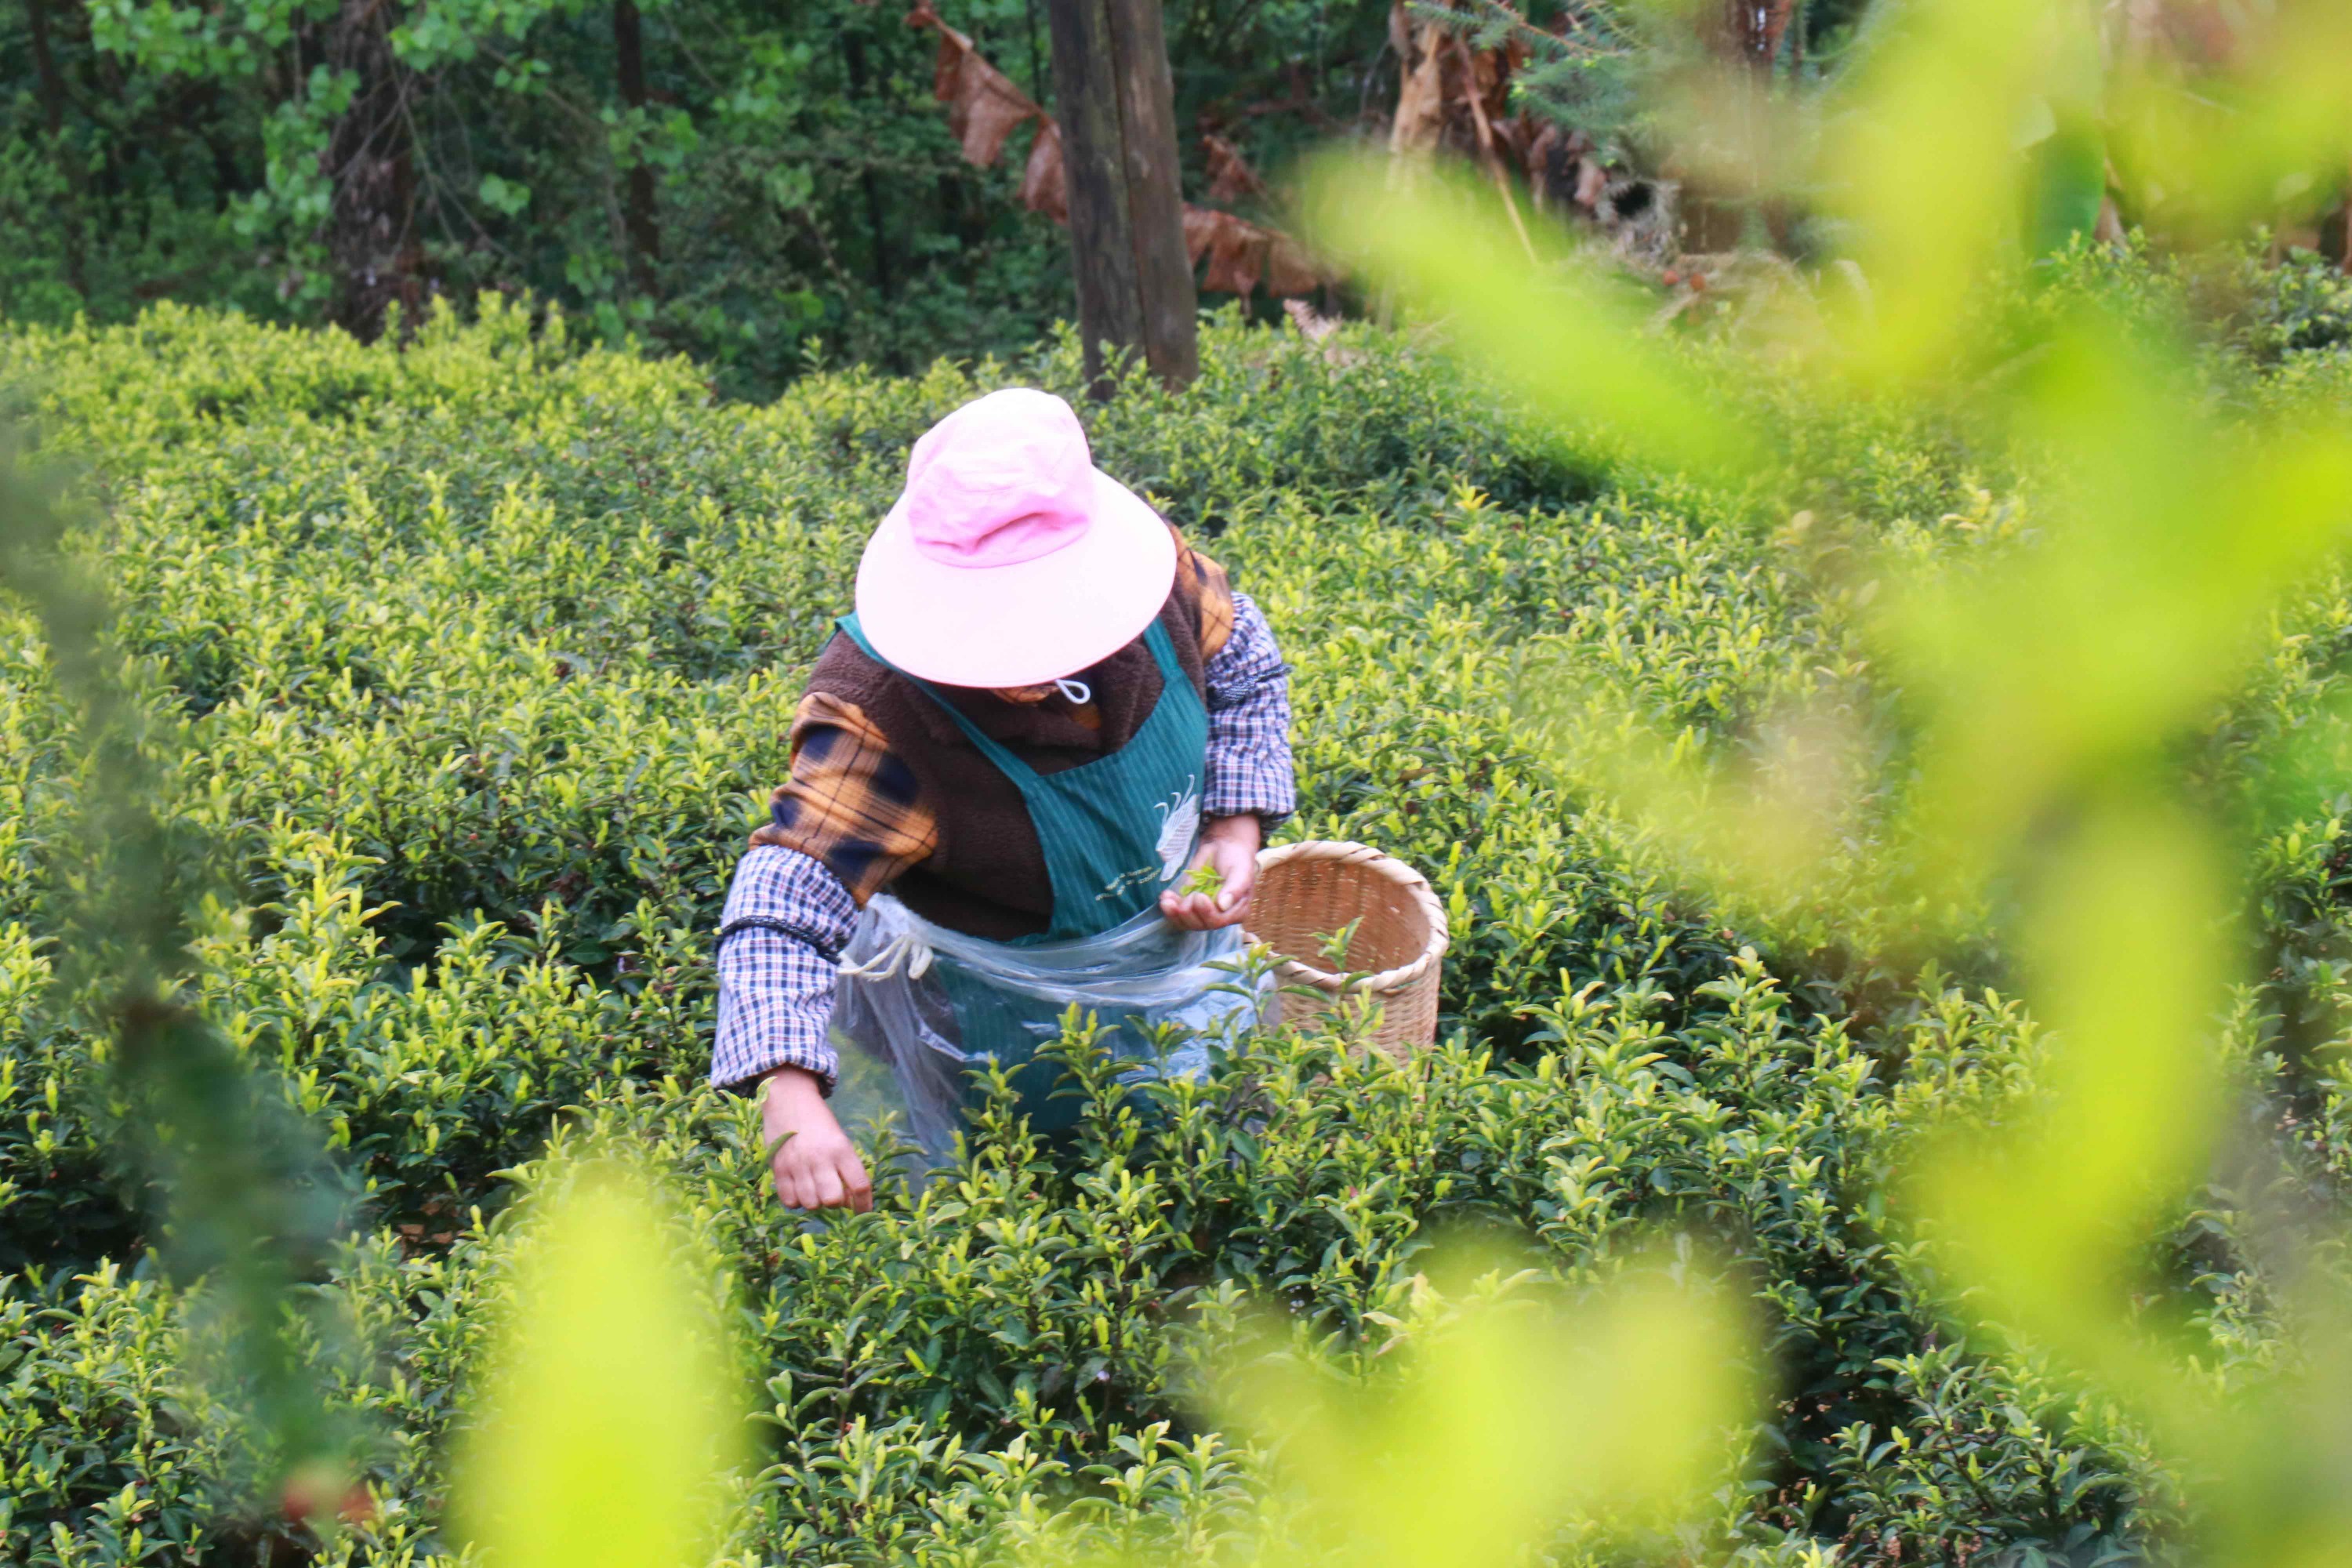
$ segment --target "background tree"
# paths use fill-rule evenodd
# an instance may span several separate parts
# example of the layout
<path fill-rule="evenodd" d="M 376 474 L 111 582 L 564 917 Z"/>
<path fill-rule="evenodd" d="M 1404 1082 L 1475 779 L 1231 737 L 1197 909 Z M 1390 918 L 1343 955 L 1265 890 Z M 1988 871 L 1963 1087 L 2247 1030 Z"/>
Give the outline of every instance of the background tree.
<path fill-rule="evenodd" d="M 1075 306 L 1066 237 L 1018 202 L 1022 169 L 968 165 L 932 95 L 936 40 L 907 26 L 904 7 L 827 0 L 798 5 L 571 0 L 392 0 L 346 15 L 340 0 L 40 0 L 46 49 L 34 48 L 32 0 L 0 0 L 0 313 L 16 321 L 125 320 L 155 298 L 226 304 L 260 318 L 315 325 L 342 319 L 363 332 L 387 302 L 497 290 L 553 301 L 613 342 L 627 335 L 694 355 L 728 391 L 771 391 L 821 354 L 910 369 L 935 355 L 1016 352 Z M 1169 0 L 1173 122 L 1184 190 L 1204 194 L 1213 174 L 1202 134 L 1212 132 L 1271 176 L 1312 142 L 1386 121 L 1395 74 L 1383 50 L 1389 0 Z M 951 0 L 947 13 L 1033 101 L 1054 104 L 1046 0 Z M 363 16 L 382 24 L 373 54 L 349 26 Z"/>
<path fill-rule="evenodd" d="M 1109 361 L 1121 352 L 1139 351 L 1154 374 L 1172 386 L 1189 383 L 1198 369 L 1192 269 L 1184 244 L 1181 171 L 1173 120 L 1172 88 L 1159 0 L 1048 0 L 1080 329 L 1089 376 L 1103 395 Z"/>

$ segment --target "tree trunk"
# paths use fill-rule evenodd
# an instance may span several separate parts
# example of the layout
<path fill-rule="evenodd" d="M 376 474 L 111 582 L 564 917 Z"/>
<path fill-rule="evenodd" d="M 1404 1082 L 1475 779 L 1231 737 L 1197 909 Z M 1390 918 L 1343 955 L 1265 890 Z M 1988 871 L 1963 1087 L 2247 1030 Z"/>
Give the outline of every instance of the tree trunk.
<path fill-rule="evenodd" d="M 423 295 L 421 251 L 413 239 L 415 194 L 404 83 L 390 42 L 393 6 L 388 0 L 345 0 L 329 29 L 324 51 L 329 68 L 352 71 L 359 82 L 351 104 L 331 132 L 326 159 L 332 192 L 324 238 L 335 276 L 334 321 L 359 340 L 369 342 L 382 333 L 389 309 L 396 303 L 403 311 L 404 331 L 412 330 Z"/>
<path fill-rule="evenodd" d="M 1197 373 L 1196 299 L 1192 266 L 1184 246 L 1180 173 L 1173 120 L 1172 84 L 1158 0 L 1047 0 L 1054 87 L 1063 142 L 1080 330 L 1091 390 L 1097 398 L 1110 395 L 1110 362 L 1139 352 L 1151 371 L 1171 387 L 1188 384 Z"/>
<path fill-rule="evenodd" d="M 47 0 L 28 0 L 30 45 L 36 69 L 37 96 L 52 147 L 67 185 L 68 198 L 59 218 L 67 280 L 78 295 L 87 300 L 89 292 L 82 244 L 84 183 L 79 153 L 70 145 L 65 132 L 66 89 L 56 62 L 49 34 Z"/>
<path fill-rule="evenodd" d="M 895 297 L 894 271 L 887 234 L 878 184 L 872 162 L 866 161 L 859 173 L 873 254 L 873 274 L 879 295 L 886 300 Z M 853 31 L 845 31 L 842 37 L 845 60 L 853 100 L 862 105 L 869 101 L 868 76 L 864 37 Z"/>
<path fill-rule="evenodd" d="M 624 220 L 630 251 L 629 271 L 635 292 L 650 300 L 656 292 L 655 267 L 660 257 L 655 169 L 641 154 L 635 157 L 627 172 Z M 624 106 L 638 117 L 647 104 L 641 14 L 635 0 L 614 0 L 613 16 L 619 91 Z"/>

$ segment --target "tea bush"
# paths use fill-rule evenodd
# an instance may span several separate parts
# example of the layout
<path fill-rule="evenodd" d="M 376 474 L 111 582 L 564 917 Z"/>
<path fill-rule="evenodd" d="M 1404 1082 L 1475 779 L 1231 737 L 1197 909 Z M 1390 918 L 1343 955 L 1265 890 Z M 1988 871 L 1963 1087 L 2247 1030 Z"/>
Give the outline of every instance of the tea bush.
<path fill-rule="evenodd" d="M 979 388 L 1019 379 L 1076 392 L 1073 346 L 908 378 L 826 372 L 763 407 L 718 401 L 690 365 L 616 354 L 490 302 L 474 322 L 438 315 L 404 353 L 162 306 L 125 327 L 0 333 L 0 374 L 95 503 L 78 545 L 120 597 L 119 653 L 216 883 L 194 952 L 202 1008 L 317 1127 L 365 1193 L 335 1267 L 312 1285 L 343 1339 L 312 1348 L 332 1401 L 375 1422 L 354 1522 L 327 1534 L 248 1496 L 253 1437 L 201 1380 L 201 1294 L 163 1279 L 117 1142 L 100 1034 L 47 992 L 65 897 L 59 858 L 77 801 L 109 785 L 77 752 L 31 621 L 8 610 L 0 637 L 0 1558 L 37 1564 L 438 1561 L 439 1443 L 504 1292 L 513 1199 L 622 1144 L 671 1173 L 744 1333 L 766 1468 L 743 1481 L 730 1561 L 961 1563 L 1097 1544 L 1206 1554 L 1253 1522 L 1257 1449 L 1200 1422 L 1196 1360 L 1260 1296 L 1286 1304 L 1297 1353 L 1348 1376 L 1424 1312 L 1415 1281 L 1440 1237 L 1485 1235 L 1573 1289 L 1606 1277 L 1662 1222 L 1754 1297 L 1780 1388 L 1706 1517 L 1644 1554 L 1771 1562 L 2080 1562 L 2158 1546 L 2183 1524 L 2171 1481 L 2132 1430 L 1943 1321 L 1921 1254 L 1876 1202 L 1922 1128 L 2021 1095 L 2042 1045 L 1989 945 L 1963 946 L 1958 973 L 1916 966 L 1901 940 L 1919 910 L 1748 910 L 1710 895 L 1562 763 L 1533 692 L 1566 673 L 1605 683 L 1687 744 L 1739 748 L 1780 701 L 1899 702 L 1856 651 L 1841 540 L 1861 534 L 1961 571 L 1971 551 L 2017 547 L 2031 513 L 1996 452 L 1881 408 L 1788 430 L 1790 479 L 1718 498 L 1532 432 L 1412 344 L 1353 328 L 1325 345 L 1220 322 L 1189 393 L 1137 384 L 1089 417 L 1101 463 L 1155 494 L 1264 604 L 1293 659 L 1303 812 L 1286 834 L 1377 842 L 1427 869 L 1454 921 L 1444 1046 L 1400 1069 L 1287 1036 L 1243 1039 L 1210 1085 L 1169 1089 L 1164 1117 L 1140 1121 L 1074 1053 L 1088 1110 L 1076 1158 L 1056 1163 L 998 1114 L 953 1176 L 919 1194 L 886 1180 L 872 1216 L 797 1219 L 765 1194 L 750 1105 L 702 1087 L 714 1000 L 707 943 L 735 855 L 781 771 L 792 704 L 917 432 Z M 2352 994 L 2343 805 L 2319 790 L 2259 802 L 2227 765 L 2247 737 L 2294 729 L 2337 702 L 2352 595 L 2329 582 L 2282 614 L 2273 658 L 2214 724 L 2214 786 L 2249 797 L 2252 909 L 2271 974 L 2227 1026 L 2262 1161 L 2212 1190 L 2163 1245 L 2221 1377 L 2263 1375 L 2273 1352 L 2252 1215 L 2280 1199 L 2332 1206 L 2352 1150 L 2340 1042 Z M 2338 374 L 2278 333 L 2223 356 L 2242 386 L 2321 396 Z M 1814 491 L 1793 478 L 1830 452 L 1848 459 Z"/>

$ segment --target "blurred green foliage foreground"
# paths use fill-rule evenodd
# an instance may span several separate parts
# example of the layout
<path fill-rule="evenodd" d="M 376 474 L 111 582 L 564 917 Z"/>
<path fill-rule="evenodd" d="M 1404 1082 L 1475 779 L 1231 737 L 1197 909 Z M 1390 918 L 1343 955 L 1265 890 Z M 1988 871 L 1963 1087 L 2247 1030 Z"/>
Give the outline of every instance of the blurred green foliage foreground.
<path fill-rule="evenodd" d="M 36 1563 L 1160 1561 L 2321 1563 L 2352 1555 L 2344 1179 L 2352 1166 L 2352 843 L 2342 771 L 2352 637 L 2352 289 L 2319 269 L 2017 244 L 2032 169 L 1986 121 L 2082 86 L 2041 6 L 1922 7 L 1855 90 L 1906 157 L 1954 159 L 1940 207 L 1899 181 L 1809 169 L 1863 235 L 1866 300 L 1791 295 L 1726 335 L 1660 336 L 1572 256 L 1530 262 L 1475 197 L 1327 175 L 1323 230 L 1479 371 L 1361 328 L 1314 342 L 1220 325 L 1191 393 L 1133 386 L 1093 419 L 1100 461 L 1156 494 L 1265 605 L 1295 660 L 1304 810 L 1290 834 L 1370 839 L 1428 868 L 1454 917 L 1447 1043 L 1403 1069 L 1350 1057 L 1341 1039 L 1256 1037 L 1145 1127 L 1072 1037 L 1081 1146 L 1056 1163 L 1000 1115 L 927 1193 L 884 1182 L 874 1215 L 801 1222 L 774 1209 L 747 1108 L 698 1087 L 712 1000 L 703 936 L 782 752 L 790 705 L 915 433 L 982 384 L 1077 383 L 1071 352 L 907 380 L 824 374 L 764 408 L 712 403 L 689 368 L 583 349 L 494 306 L 395 353 L 169 310 L 121 329 L 0 335 L 0 358 L 75 521 L 52 545 L 12 500 L 0 725 L 0 1558 Z M 2254 153 L 2336 133 L 2328 106 L 2286 68 L 2231 121 Z M 141 1021 L 180 1031 L 163 1074 Z M 2114 101 L 2162 120 L 2154 87 Z"/>

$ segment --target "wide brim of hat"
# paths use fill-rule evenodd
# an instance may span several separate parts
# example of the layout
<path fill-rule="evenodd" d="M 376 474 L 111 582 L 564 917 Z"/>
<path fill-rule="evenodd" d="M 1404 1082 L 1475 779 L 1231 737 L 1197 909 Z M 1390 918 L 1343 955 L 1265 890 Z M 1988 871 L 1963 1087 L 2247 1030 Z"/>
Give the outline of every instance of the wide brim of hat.
<path fill-rule="evenodd" d="M 1102 660 L 1140 635 L 1162 608 L 1173 584 L 1177 547 L 1169 525 L 1139 497 L 1097 469 L 1085 533 L 1057 551 L 1023 563 L 965 568 L 932 559 L 917 547 L 902 498 L 868 541 L 856 575 L 856 605 L 864 635 L 880 658 L 906 673 L 944 684 L 980 688 L 1027 687 L 1071 676 Z"/>

